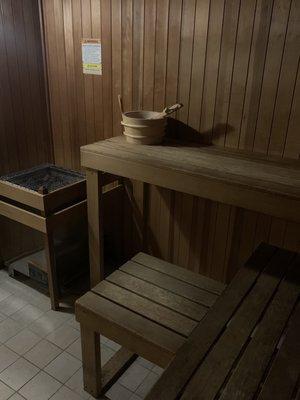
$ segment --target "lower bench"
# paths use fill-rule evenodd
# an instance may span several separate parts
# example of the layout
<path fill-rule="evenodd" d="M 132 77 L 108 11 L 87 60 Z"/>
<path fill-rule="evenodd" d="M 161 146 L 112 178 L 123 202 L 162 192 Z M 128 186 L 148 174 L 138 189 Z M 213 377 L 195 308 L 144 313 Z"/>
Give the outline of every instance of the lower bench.
<path fill-rule="evenodd" d="M 199 323 L 204 317 L 224 290 L 226 285 L 143 253 L 139 253 L 133 258 L 79 299 L 76 303 L 76 319 L 80 322 L 83 359 L 84 386 L 86 391 L 96 397 L 105 392 L 134 360 L 139 355 L 164 368 L 169 365 L 178 351 L 186 342 Z M 101 370 L 100 349 L 100 333 L 123 346 L 119 351 Z"/>
<path fill-rule="evenodd" d="M 244 267 L 240 269 L 236 276 L 210 311 L 201 321 L 171 362 L 145 400 L 208 400 L 212 399 L 229 400 L 288 400 L 300 398 L 300 307 L 299 299 L 300 291 L 300 255 L 288 251 L 263 244 L 255 252 Z"/>

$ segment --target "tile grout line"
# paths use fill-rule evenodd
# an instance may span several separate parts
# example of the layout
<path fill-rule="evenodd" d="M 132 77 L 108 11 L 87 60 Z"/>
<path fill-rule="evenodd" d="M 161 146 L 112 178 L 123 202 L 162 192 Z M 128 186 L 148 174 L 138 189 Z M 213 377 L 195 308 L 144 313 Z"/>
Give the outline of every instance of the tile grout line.
<path fill-rule="evenodd" d="M 74 319 L 74 313 L 57 313 L 66 316 L 63 320 L 58 323 L 53 330 L 45 334 L 37 333 L 32 329 L 32 325 L 42 318 L 47 316 L 46 314 L 50 312 L 52 308 L 46 309 L 39 308 L 31 298 L 34 294 L 29 291 L 27 297 L 26 293 L 20 293 L 16 284 L 16 292 L 11 293 L 5 289 L 5 282 L 2 281 L 0 276 L 0 287 L 10 295 L 1 300 L 0 305 L 2 301 L 12 296 L 19 298 L 26 303 L 12 314 L 8 315 L 3 314 L 3 319 L 0 323 L 9 320 L 19 324 L 20 330 L 4 342 L 0 342 L 0 347 L 3 347 L 15 355 L 17 359 L 2 370 L 0 374 L 20 360 L 24 361 L 35 368 L 37 372 L 17 390 L 16 390 L 1 380 L 7 386 L 15 392 L 11 397 L 15 394 L 22 396 L 20 391 L 25 386 L 31 382 L 42 372 L 59 384 L 57 390 L 48 399 L 50 400 L 63 388 L 70 391 L 80 398 L 84 399 L 78 391 L 72 389 L 67 384 L 79 371 L 82 367 L 82 359 L 77 357 L 76 346 L 71 354 L 70 349 L 78 340 L 80 345 L 80 332 L 77 326 L 73 325 Z M 46 371 L 47 367 L 64 354 L 71 357 L 81 364 L 64 383 Z M 33 362 L 26 358 L 26 357 L 34 348 L 42 343 L 44 342 L 55 347 L 53 354 L 55 349 L 60 352 L 54 358 L 41 368 Z M 7 342 L 19 335 L 25 330 L 35 335 L 39 340 L 23 354 L 19 354 L 8 346 Z M 48 336 L 64 327 L 69 328 L 75 333 L 75 331 L 79 332 L 79 336 L 71 340 L 67 347 L 63 348 L 56 343 L 49 340 Z M 141 396 L 137 394 L 138 389 L 142 386 L 152 373 L 158 377 L 161 375 L 153 370 L 157 367 L 154 363 L 150 364 L 145 363 L 145 365 L 137 360 L 136 364 L 146 372 L 145 376 L 134 391 L 126 386 L 118 380 L 118 385 L 126 390 L 130 393 L 130 398 L 135 397 L 142 400 Z M 16 314 L 22 312 L 28 305 L 41 311 L 41 315 L 29 322 L 20 323 L 12 317 Z M 100 348 L 108 350 L 109 360 L 112 355 L 117 353 L 118 349 L 108 341 L 100 341 Z M 43 325 L 39 328 L 43 331 Z M 45 299 L 50 300 L 45 295 Z M 52 354 L 49 348 L 49 354 Z M 38 354 L 36 360 L 39 360 Z M 45 308 L 47 305 L 45 301 Z"/>

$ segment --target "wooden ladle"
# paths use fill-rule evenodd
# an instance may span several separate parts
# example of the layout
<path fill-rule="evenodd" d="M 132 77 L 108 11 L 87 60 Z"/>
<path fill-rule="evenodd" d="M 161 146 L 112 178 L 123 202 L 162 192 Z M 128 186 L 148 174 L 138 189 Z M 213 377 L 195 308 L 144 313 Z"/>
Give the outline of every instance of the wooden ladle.
<path fill-rule="evenodd" d="M 183 104 L 179 103 L 177 103 L 171 106 L 166 107 L 163 111 L 157 114 L 150 118 L 151 119 L 160 119 L 165 117 L 178 110 L 183 107 Z"/>
<path fill-rule="evenodd" d="M 121 95 L 119 93 L 118 98 L 118 102 L 120 111 L 123 116 L 124 113 L 123 104 Z"/>

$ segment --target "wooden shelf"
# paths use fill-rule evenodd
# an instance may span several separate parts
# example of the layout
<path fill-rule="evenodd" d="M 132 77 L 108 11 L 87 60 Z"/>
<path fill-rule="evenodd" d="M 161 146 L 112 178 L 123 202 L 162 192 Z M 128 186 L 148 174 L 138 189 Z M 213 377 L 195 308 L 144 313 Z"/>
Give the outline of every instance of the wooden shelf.
<path fill-rule="evenodd" d="M 224 203 L 256 211 L 277 217 L 293 221 L 300 222 L 300 165 L 298 161 L 271 160 L 263 157 L 236 151 L 232 151 L 211 146 L 202 146 L 192 143 L 185 143 L 173 141 L 167 141 L 161 145 L 151 146 L 136 145 L 128 144 L 123 137 L 116 137 L 81 147 L 81 162 L 84 167 L 142 181 L 148 183 Z"/>

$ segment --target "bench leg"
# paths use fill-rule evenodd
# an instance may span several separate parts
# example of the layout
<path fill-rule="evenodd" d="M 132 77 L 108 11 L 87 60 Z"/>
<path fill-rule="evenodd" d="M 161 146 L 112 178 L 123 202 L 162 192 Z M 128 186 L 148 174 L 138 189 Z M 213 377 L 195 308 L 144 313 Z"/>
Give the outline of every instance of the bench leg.
<path fill-rule="evenodd" d="M 57 278 L 56 261 L 53 233 L 49 232 L 44 235 L 45 249 L 47 263 L 48 283 L 51 302 L 51 308 L 54 310 L 59 310 L 59 290 Z"/>
<path fill-rule="evenodd" d="M 102 388 L 101 383 L 101 364 L 100 341 L 100 335 L 93 331 L 88 329 L 81 324 L 81 337 L 82 351 L 83 373 L 84 389 L 90 394 L 96 398 L 100 396 Z"/>
<path fill-rule="evenodd" d="M 104 279 L 104 260 L 103 237 L 103 203 L 102 184 L 103 178 L 100 172 L 87 169 L 86 171 L 87 189 L 88 219 L 89 241 L 89 247 L 90 279 L 91 287 L 93 287 Z"/>

